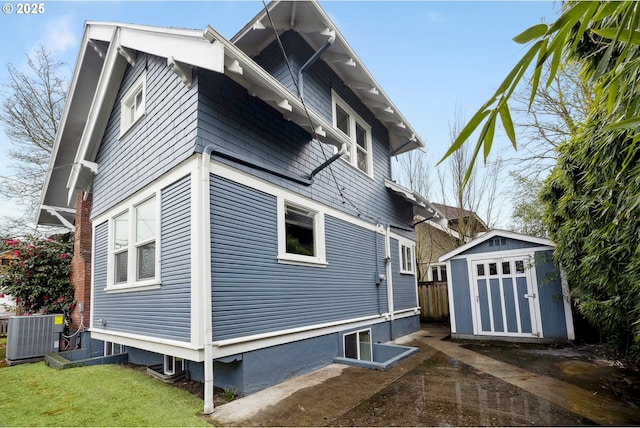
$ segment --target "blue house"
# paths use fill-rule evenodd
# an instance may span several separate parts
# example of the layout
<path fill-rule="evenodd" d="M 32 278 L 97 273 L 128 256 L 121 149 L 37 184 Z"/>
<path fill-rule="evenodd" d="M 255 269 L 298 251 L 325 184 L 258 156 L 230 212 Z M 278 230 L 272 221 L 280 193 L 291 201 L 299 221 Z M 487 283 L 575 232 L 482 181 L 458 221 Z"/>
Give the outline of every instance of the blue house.
<path fill-rule="evenodd" d="M 211 28 L 190 30 L 105 22 L 87 22 L 41 201 L 38 223 L 78 229 L 84 214 L 91 233 L 90 248 L 75 253 L 90 261 L 90 288 L 73 315 L 87 318 L 91 339 L 103 341 L 105 353 L 127 351 L 129 362 L 161 365 L 165 375 L 181 370 L 205 383 L 205 411 L 213 410 L 212 385 L 249 393 L 333 362 L 335 358 L 371 359 L 373 345 L 419 330 L 413 215 L 429 216 L 424 199 L 391 181 L 391 157 L 424 145 L 316 2 L 271 2 L 230 41 Z M 76 234 L 77 248 L 87 236 L 85 228 Z"/>
<path fill-rule="evenodd" d="M 550 240 L 501 230 L 493 230 L 440 257 L 440 262 L 447 262 L 450 317 L 452 337 L 464 339 L 502 340 L 532 342 L 549 342 L 575 340 L 568 286 L 562 273 L 553 261 L 553 244 Z"/>

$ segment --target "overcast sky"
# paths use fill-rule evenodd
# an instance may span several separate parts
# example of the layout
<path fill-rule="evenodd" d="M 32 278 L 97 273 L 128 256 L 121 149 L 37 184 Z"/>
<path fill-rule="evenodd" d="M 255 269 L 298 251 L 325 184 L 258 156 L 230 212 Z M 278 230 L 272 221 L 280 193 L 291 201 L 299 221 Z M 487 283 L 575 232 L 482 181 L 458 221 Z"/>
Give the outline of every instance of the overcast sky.
<path fill-rule="evenodd" d="M 450 144 L 449 127 L 457 111 L 468 119 L 493 92 L 526 49 L 512 41 L 512 37 L 535 23 L 555 21 L 560 8 L 559 2 L 493 1 L 451 2 L 429 1 L 321 1 L 320 4 L 377 81 L 425 142 L 428 154 L 434 161 L 440 159 Z M 263 2 L 247 1 L 238 2 L 218 1 L 124 1 L 46 1 L 41 14 L 17 14 L 17 2 L 5 2 L 0 19 L 0 82 L 7 82 L 6 64 L 11 63 L 19 69 L 24 69 L 26 55 L 42 44 L 66 63 L 69 76 L 77 58 L 84 21 L 101 20 L 200 29 L 210 25 L 229 39 L 263 8 Z M 13 175 L 6 153 L 10 144 L 2 132 L 0 136 L 0 176 Z M 16 209 L 8 201 L 0 200 L 0 216 Z M 509 146 L 503 137 L 498 136 L 501 147 Z M 503 227 L 509 219 L 503 219 Z"/>

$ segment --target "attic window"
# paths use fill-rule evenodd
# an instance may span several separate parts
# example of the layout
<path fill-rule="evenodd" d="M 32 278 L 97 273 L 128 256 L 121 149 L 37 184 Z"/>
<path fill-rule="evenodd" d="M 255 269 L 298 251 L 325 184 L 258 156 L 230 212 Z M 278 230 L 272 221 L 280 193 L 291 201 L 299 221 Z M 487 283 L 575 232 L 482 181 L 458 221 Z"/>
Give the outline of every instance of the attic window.
<path fill-rule="evenodd" d="M 373 175 L 373 168 L 371 152 L 371 127 L 351 109 L 349 105 L 340 98 L 336 93 L 332 91 L 333 123 L 335 128 L 343 132 L 351 141 L 347 151 L 342 158 L 369 176 Z"/>
<path fill-rule="evenodd" d="M 124 135 L 134 124 L 138 122 L 145 112 L 146 96 L 146 72 L 141 74 L 126 92 L 121 101 L 121 125 L 120 136 Z"/>

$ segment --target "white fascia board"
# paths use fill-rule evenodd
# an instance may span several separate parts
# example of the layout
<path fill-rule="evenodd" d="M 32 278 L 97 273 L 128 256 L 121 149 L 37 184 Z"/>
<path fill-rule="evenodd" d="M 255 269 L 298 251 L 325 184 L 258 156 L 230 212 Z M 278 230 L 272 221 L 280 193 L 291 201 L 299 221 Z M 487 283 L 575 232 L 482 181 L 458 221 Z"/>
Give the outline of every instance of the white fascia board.
<path fill-rule="evenodd" d="M 165 58 L 172 58 L 177 61 L 220 73 L 224 73 L 224 48 L 222 44 L 217 42 L 211 43 L 202 37 L 202 33 L 185 32 L 179 33 L 174 32 L 156 31 L 125 26 L 120 29 L 121 34 L 120 39 L 121 46 Z"/>
<path fill-rule="evenodd" d="M 324 25 L 334 30 L 336 35 L 336 39 L 340 41 L 347 52 L 348 56 L 354 59 L 358 66 L 358 68 L 372 87 L 377 89 L 378 95 L 376 98 L 381 97 L 384 101 L 393 111 L 394 122 L 399 123 L 404 123 L 408 131 L 414 135 L 416 139 L 416 145 L 421 149 L 426 145 L 419 139 L 417 132 L 411 127 L 410 123 L 401 113 L 372 75 L 348 43 L 344 37 L 321 7 L 314 1 L 309 3 L 313 4 L 321 18 Z M 402 153 L 409 150 L 401 150 L 398 154 Z M 365 104 L 366 102 L 362 100 Z"/>
<path fill-rule="evenodd" d="M 61 138 L 69 117 L 69 113 L 80 73 L 89 37 L 88 32 L 85 27 L 83 38 L 80 44 L 80 49 L 76 61 L 75 66 L 65 104 L 56 136 L 52 149 L 52 155 L 50 159 L 46 174 L 42 192 L 40 198 L 39 206 L 43 206 L 50 182 L 52 173 L 55 169 L 55 165 L 61 142 Z M 37 209 L 35 224 L 38 225 L 40 220 L 41 209 Z"/>
<path fill-rule="evenodd" d="M 114 103 L 118 93 L 118 89 L 127 66 L 127 62 L 118 52 L 120 32 L 117 28 L 113 34 L 100 76 L 88 117 L 75 158 L 74 164 L 79 164 L 85 160 L 93 161 L 108 121 Z M 68 200 L 71 200 L 76 188 L 81 167 L 75 167 L 66 186 L 69 191 Z"/>
<path fill-rule="evenodd" d="M 446 261 L 471 248 L 497 236 L 538 244 L 544 246 L 540 248 L 548 247 L 549 248 L 553 248 L 554 246 L 553 242 L 546 238 L 541 238 L 498 229 L 494 229 L 477 238 L 470 241 L 464 245 L 453 250 L 443 255 L 439 259 L 440 263 Z"/>

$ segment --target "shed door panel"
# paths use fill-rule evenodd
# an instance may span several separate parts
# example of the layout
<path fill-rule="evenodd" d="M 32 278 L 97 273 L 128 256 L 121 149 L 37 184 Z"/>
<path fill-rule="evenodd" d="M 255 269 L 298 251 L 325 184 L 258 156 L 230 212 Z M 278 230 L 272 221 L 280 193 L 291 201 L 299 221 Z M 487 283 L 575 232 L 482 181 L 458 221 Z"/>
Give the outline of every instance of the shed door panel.
<path fill-rule="evenodd" d="M 530 271 L 527 266 L 528 262 L 525 257 L 511 257 L 513 258 L 492 259 L 473 261 L 471 266 L 472 270 L 476 307 L 476 323 L 479 333 L 489 335 L 538 336 L 534 330 L 536 325 L 534 305 L 537 291 L 531 277 Z"/>

